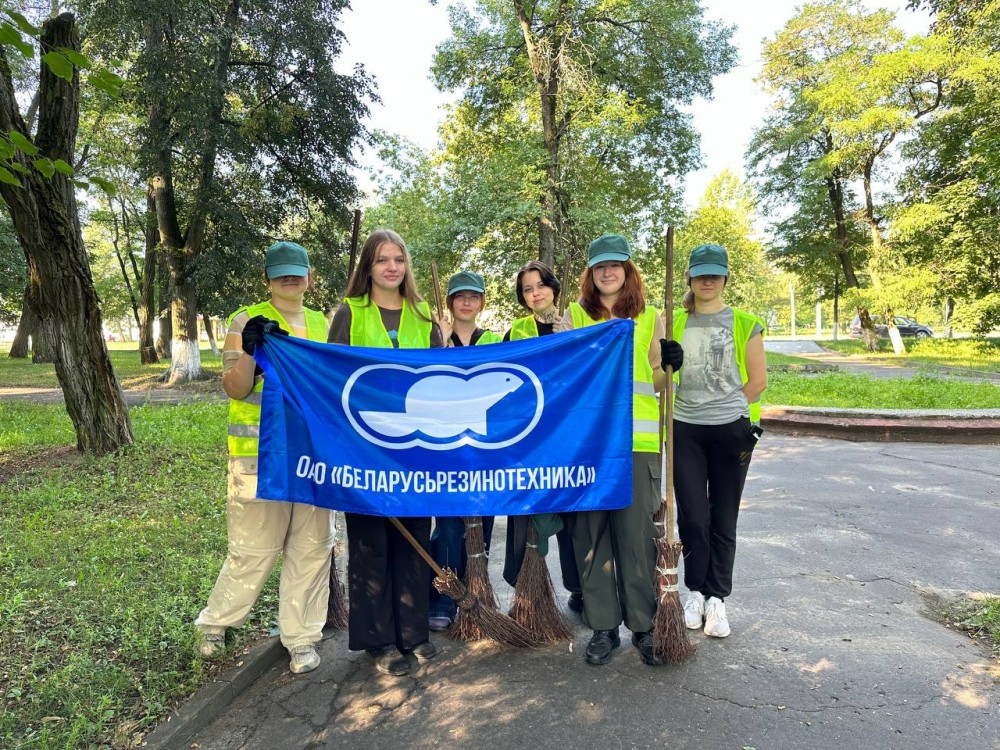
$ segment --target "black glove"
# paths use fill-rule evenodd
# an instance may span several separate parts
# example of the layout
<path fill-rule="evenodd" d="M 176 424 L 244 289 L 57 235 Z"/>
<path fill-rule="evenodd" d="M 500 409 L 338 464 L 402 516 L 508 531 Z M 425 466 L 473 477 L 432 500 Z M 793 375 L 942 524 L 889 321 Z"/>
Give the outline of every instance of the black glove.
<path fill-rule="evenodd" d="M 288 335 L 288 332 L 282 329 L 279 323 L 264 316 L 259 315 L 250 319 L 246 324 L 242 332 L 242 350 L 252 357 L 256 347 L 263 343 L 265 333 L 274 333 L 282 335 Z"/>
<path fill-rule="evenodd" d="M 673 368 L 674 372 L 678 372 L 683 363 L 684 354 L 681 345 L 677 341 L 662 339 L 660 340 L 661 350 L 661 366 L 664 371 L 668 366 Z"/>

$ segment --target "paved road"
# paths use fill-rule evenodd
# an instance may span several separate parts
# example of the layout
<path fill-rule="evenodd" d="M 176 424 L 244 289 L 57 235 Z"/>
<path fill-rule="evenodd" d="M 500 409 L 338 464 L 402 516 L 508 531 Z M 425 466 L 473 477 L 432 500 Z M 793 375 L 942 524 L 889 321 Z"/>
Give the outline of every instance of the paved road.
<path fill-rule="evenodd" d="M 855 443 L 768 435 L 754 460 L 744 496 L 734 594 L 728 601 L 734 634 L 724 641 L 695 636 L 699 653 L 681 668 L 643 667 L 631 646 L 624 645 L 607 668 L 588 667 L 580 657 L 590 633 L 579 625 L 574 642 L 528 652 L 504 651 L 436 639 L 446 653 L 401 681 L 375 674 L 364 656 L 347 652 L 344 634 L 322 644 L 323 665 L 313 674 L 293 678 L 282 659 L 192 743 L 203 750 L 273 750 L 283 748 L 418 748 L 457 747 L 818 749 L 959 747 L 965 750 L 1000 750 L 1000 669 L 966 637 L 928 618 L 928 597 L 937 592 L 968 591 L 1000 593 L 1000 467 L 995 446 Z M 501 566 L 498 553 L 490 563 L 496 576 Z M 502 599 L 510 590 L 497 582 Z"/>

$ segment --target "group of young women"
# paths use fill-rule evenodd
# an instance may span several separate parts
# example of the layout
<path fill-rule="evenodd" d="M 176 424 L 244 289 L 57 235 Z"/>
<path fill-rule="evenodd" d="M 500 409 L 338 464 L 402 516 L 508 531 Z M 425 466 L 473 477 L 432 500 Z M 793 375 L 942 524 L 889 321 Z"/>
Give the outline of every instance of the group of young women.
<path fill-rule="evenodd" d="M 674 473 L 687 589 L 685 624 L 719 638 L 730 634 L 723 600 L 731 591 L 739 503 L 752 451 L 759 434 L 759 395 L 767 385 L 760 320 L 724 304 L 721 296 L 729 277 L 727 252 L 718 245 L 701 245 L 692 253 L 687 276 L 690 288 L 667 341 L 663 316 L 646 302 L 647 292 L 627 239 L 610 233 L 591 242 L 578 300 L 559 316 L 560 283 L 547 266 L 535 260 L 519 270 L 516 297 L 529 314 L 512 322 L 503 342 L 547 335 L 616 318 L 635 320 L 633 395 L 633 483 L 631 504 L 622 510 L 565 513 L 557 537 L 563 584 L 570 593 L 569 605 L 593 631 L 584 659 L 594 665 L 606 664 L 620 643 L 619 626 L 624 622 L 644 664 L 658 665 L 651 632 L 655 608 L 656 512 L 662 493 L 658 396 L 670 366 L 676 375 Z M 410 256 L 401 236 L 381 228 L 367 238 L 345 297 L 327 332 L 321 313 L 303 307 L 303 296 L 311 280 L 307 252 L 295 243 L 281 242 L 268 249 L 265 271 L 271 300 L 234 312 L 225 344 L 223 386 L 230 398 L 229 552 L 207 606 L 196 620 L 202 656 L 211 657 L 224 650 L 226 629 L 242 624 L 281 551 L 286 556 L 279 591 L 279 629 L 294 674 L 315 669 L 327 603 L 332 513 L 312 506 L 254 499 L 262 378 L 251 357 L 267 330 L 336 343 L 374 347 L 427 348 L 498 343 L 499 335 L 479 328 L 477 318 L 486 303 L 483 277 L 467 270 L 450 277 L 447 293 L 449 316 L 437 321 L 416 289 Z M 347 513 L 348 548 L 349 650 L 366 650 L 381 673 L 401 676 L 411 670 L 410 654 L 419 663 L 438 655 L 428 632 L 447 629 L 455 617 L 455 603 L 429 586 L 430 572 L 413 547 L 386 518 Z M 435 518 L 408 518 L 406 530 L 443 565 L 464 569 L 464 525 L 461 518 Z M 503 577 L 513 586 L 523 561 L 529 517 L 509 517 Z M 488 550 L 494 519 L 486 518 L 483 530 Z"/>

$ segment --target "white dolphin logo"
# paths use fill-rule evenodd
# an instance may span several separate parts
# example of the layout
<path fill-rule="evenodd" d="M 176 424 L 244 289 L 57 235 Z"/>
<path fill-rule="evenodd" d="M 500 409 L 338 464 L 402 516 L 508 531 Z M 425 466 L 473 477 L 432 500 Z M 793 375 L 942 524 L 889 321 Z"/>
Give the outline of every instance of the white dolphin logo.
<path fill-rule="evenodd" d="M 359 434 L 367 441 L 391 449 L 404 449 L 417 446 L 435 450 L 449 450 L 465 445 L 486 449 L 499 449 L 517 443 L 532 431 L 541 418 L 544 406 L 544 395 L 541 383 L 535 373 L 521 365 L 506 363 L 488 363 L 467 369 L 446 365 L 434 365 L 417 368 L 394 364 L 371 365 L 360 368 L 349 377 L 342 393 L 342 405 L 345 416 Z M 428 374 L 415 381 L 406 393 L 403 412 L 385 412 L 366 410 L 354 411 L 351 407 L 351 392 L 359 379 L 373 370 L 395 370 L 417 375 Z M 534 388 L 536 399 L 534 414 L 525 415 L 526 425 L 517 434 L 492 443 L 488 434 L 487 411 L 507 395 L 527 383 Z M 415 437 L 405 442 L 394 441 L 389 438 L 404 438 L 410 435 Z"/>
<path fill-rule="evenodd" d="M 524 380 L 511 372 L 493 371 L 477 375 L 468 380 L 452 375 L 436 375 L 424 378 L 413 384 L 405 396 L 405 412 L 388 412 L 362 411 L 359 416 L 369 427 L 385 436 L 402 437 L 418 431 L 435 438 L 449 438 L 470 431 L 483 436 L 487 435 L 487 412 L 490 407 L 523 384 Z"/>

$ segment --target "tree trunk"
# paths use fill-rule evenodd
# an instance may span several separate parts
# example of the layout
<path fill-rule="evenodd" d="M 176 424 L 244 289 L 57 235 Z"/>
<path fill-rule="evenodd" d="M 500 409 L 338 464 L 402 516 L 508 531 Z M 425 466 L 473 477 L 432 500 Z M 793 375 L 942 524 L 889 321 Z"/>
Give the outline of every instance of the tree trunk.
<path fill-rule="evenodd" d="M 153 364 L 159 362 L 153 337 L 153 321 L 155 317 L 155 285 L 158 256 L 157 250 L 158 244 L 155 216 L 152 212 L 152 195 L 148 192 L 145 234 L 145 243 L 146 251 L 140 281 L 139 318 L 139 341 L 140 359 L 142 364 Z"/>
<path fill-rule="evenodd" d="M 827 190 L 835 225 L 835 237 L 838 247 L 836 254 L 845 276 L 845 283 L 848 288 L 858 288 L 859 284 L 853 266 L 850 250 L 849 233 L 845 207 L 843 185 L 838 171 L 826 179 Z"/>
<path fill-rule="evenodd" d="M 40 325 L 36 327 L 32 337 L 32 364 L 51 364 L 55 362 L 55 350 L 50 340 L 48 338 L 44 326 Z"/>
<path fill-rule="evenodd" d="M 159 331 L 156 343 L 156 352 L 161 359 L 169 359 L 171 355 L 170 350 L 170 344 L 172 337 L 171 312 L 170 308 L 172 295 L 169 267 L 168 263 L 159 244 L 157 244 L 157 256 L 158 300 L 157 316 L 159 323 Z"/>
<path fill-rule="evenodd" d="M 72 181 L 60 172 L 47 179 L 31 167 L 29 159 L 20 153 L 14 157 L 31 171 L 20 175 L 23 188 L 0 182 L 0 194 L 8 206 L 28 264 L 30 302 L 40 316 L 42 336 L 54 344 L 56 373 L 64 394 L 65 407 L 75 427 L 78 450 L 99 455 L 112 452 L 133 441 L 128 412 L 105 345 L 100 309 L 79 224 Z M 42 62 L 40 75 L 38 129 L 35 144 L 44 156 L 73 163 L 79 112 L 79 74 L 75 70 L 72 83 L 57 77 Z M 27 133 L 14 93 L 10 69 L 4 48 L 0 45 L 0 130 Z M 73 14 L 65 13 L 44 22 L 40 45 L 44 54 L 60 48 L 78 51 L 80 47 Z"/>
<path fill-rule="evenodd" d="M 29 291 L 30 283 L 25 292 L 21 318 L 9 353 L 10 358 L 22 359 L 26 358 L 29 350 L 29 339 L 35 336 L 40 322 L 38 317 L 30 303 Z"/>
<path fill-rule="evenodd" d="M 214 324 L 213 320 L 209 314 L 205 313 L 203 316 L 203 324 L 210 347 L 213 355 L 218 356 L 222 355 L 218 347 L 214 331 Z"/>

